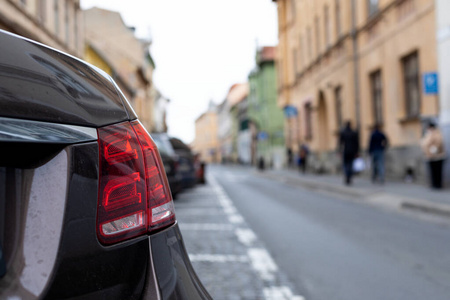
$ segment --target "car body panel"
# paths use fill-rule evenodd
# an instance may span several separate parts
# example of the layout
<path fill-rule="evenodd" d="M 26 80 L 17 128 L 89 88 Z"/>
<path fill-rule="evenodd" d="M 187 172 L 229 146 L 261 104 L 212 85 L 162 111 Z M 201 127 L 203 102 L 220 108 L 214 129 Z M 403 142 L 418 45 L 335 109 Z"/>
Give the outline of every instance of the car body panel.
<path fill-rule="evenodd" d="M 211 299 L 194 271 L 187 255 L 177 223 L 156 232 L 148 233 L 108 246 L 100 243 L 96 232 L 99 186 L 99 149 L 96 128 L 129 120 L 136 117 L 130 106 L 117 87 L 108 76 L 77 59 L 28 40 L 0 31 L 0 147 L 2 151 L 0 164 L 0 298 L 15 299 Z"/>
<path fill-rule="evenodd" d="M 1 51 L 0 60 L 0 116 L 69 124 L 85 126 L 98 127 L 130 119 L 128 114 L 114 84 L 107 78 L 103 72 L 77 59 L 40 44 L 0 31 L 0 38 Z"/>

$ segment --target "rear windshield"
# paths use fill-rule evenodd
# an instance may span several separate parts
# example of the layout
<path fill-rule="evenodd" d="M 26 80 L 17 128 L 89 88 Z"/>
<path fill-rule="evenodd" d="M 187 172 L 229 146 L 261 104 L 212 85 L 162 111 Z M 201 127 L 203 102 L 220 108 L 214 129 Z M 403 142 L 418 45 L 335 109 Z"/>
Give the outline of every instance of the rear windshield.
<path fill-rule="evenodd" d="M 175 155 L 175 152 L 170 142 L 168 137 L 164 135 L 158 134 L 152 134 L 152 137 L 160 152 L 173 156 Z"/>

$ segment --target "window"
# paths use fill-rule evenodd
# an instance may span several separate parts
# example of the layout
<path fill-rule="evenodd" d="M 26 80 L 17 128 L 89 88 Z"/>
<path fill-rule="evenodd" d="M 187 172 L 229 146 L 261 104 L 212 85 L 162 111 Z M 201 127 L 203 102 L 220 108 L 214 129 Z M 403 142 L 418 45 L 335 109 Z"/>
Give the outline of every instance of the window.
<path fill-rule="evenodd" d="M 74 46 L 77 51 L 78 49 L 78 29 L 78 12 L 79 8 L 76 3 L 73 8 L 73 20 L 74 26 L 73 24 L 74 30 Z"/>
<path fill-rule="evenodd" d="M 307 30 L 307 41 L 308 53 L 308 57 L 311 61 L 313 55 L 312 52 L 312 36 L 311 27 L 308 27 Z"/>
<path fill-rule="evenodd" d="M 334 89 L 335 102 L 336 118 L 337 126 L 338 130 L 341 130 L 343 128 L 342 109 L 342 88 L 343 87 L 339 86 Z"/>
<path fill-rule="evenodd" d="M 305 135 L 306 133 L 305 138 L 308 140 L 312 139 L 313 136 L 312 131 L 312 108 L 311 103 L 307 103 L 306 105 L 305 103 L 305 131 L 306 129 Z"/>
<path fill-rule="evenodd" d="M 379 6 L 379 0 L 367 0 L 368 7 L 368 11 L 369 17 L 372 16 L 378 12 Z"/>
<path fill-rule="evenodd" d="M 378 70 L 370 74 L 370 81 L 371 95 L 372 103 L 373 115 L 374 125 L 378 124 L 379 125 L 383 123 L 383 116 L 382 93 L 382 85 L 381 70 Z"/>
<path fill-rule="evenodd" d="M 293 79 L 295 82 L 296 75 L 298 72 L 298 52 L 296 48 L 293 48 Z"/>
<path fill-rule="evenodd" d="M 303 35 L 300 35 L 299 42 L 299 52 L 300 66 L 300 70 L 303 69 L 305 61 L 304 43 L 303 39 Z"/>
<path fill-rule="evenodd" d="M 319 56 L 320 52 L 320 30 L 319 26 L 320 26 L 319 22 L 319 18 L 317 17 L 315 17 L 315 30 L 316 48 L 316 56 Z"/>
<path fill-rule="evenodd" d="M 336 30 L 336 34 L 338 38 L 339 38 L 342 32 L 341 29 L 341 11 L 340 0 L 335 0 L 335 12 Z"/>
<path fill-rule="evenodd" d="M 54 19 L 55 33 L 58 37 L 59 33 L 59 2 L 58 0 L 54 0 Z"/>
<path fill-rule="evenodd" d="M 418 54 L 419 53 L 415 52 L 407 56 L 402 59 L 402 65 L 404 81 L 405 108 L 407 118 L 414 118 L 419 116 L 420 114 L 421 99 L 420 98 L 419 69 Z"/>
<path fill-rule="evenodd" d="M 293 19 L 295 19 L 296 15 L 296 10 L 295 1 L 297 0 L 292 0 L 289 2 L 291 2 L 292 18 Z"/>
<path fill-rule="evenodd" d="M 46 21 L 46 0 L 39 0 L 38 4 L 37 5 L 37 12 L 38 18 L 40 22 L 45 23 Z"/>
<path fill-rule="evenodd" d="M 70 29 L 69 12 L 69 2 L 66 2 L 65 5 L 65 35 L 66 43 L 69 44 L 70 42 Z"/>
<path fill-rule="evenodd" d="M 329 7 L 326 5 L 324 8 L 324 21 L 325 39 L 325 43 L 326 47 L 329 47 L 331 44 L 331 25 L 329 17 Z"/>

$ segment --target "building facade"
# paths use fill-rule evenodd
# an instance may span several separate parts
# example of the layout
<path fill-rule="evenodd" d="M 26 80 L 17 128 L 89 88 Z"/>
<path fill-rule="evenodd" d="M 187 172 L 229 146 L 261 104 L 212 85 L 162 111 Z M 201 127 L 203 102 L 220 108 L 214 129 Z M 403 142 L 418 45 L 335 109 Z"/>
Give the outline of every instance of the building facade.
<path fill-rule="evenodd" d="M 263 47 L 256 52 L 256 67 L 249 75 L 249 83 L 250 89 L 248 99 L 248 108 L 249 126 L 252 133 L 252 142 L 251 146 L 252 162 L 255 165 L 259 159 L 263 158 L 266 166 L 271 166 L 275 168 L 281 168 L 285 163 L 285 149 L 283 111 L 277 104 L 277 95 L 275 61 L 275 47 Z"/>
<path fill-rule="evenodd" d="M 200 155 L 200 160 L 207 163 L 219 163 L 221 160 L 220 149 L 218 135 L 218 121 L 217 106 L 211 101 L 207 111 L 198 117 L 195 122 L 195 137 L 192 146 L 193 152 Z"/>
<path fill-rule="evenodd" d="M 230 104 L 231 128 L 232 154 L 232 160 L 234 163 L 245 164 L 251 164 L 251 136 L 250 129 L 248 125 L 248 116 L 247 111 L 248 105 L 249 83 L 240 83 L 232 86 L 227 96 L 227 98 Z"/>
<path fill-rule="evenodd" d="M 390 140 L 390 145 L 387 157 L 387 175 L 400 177 L 409 171 L 422 180 L 426 174 L 419 145 L 424 125 L 427 120 L 436 118 L 439 112 L 438 95 L 425 92 L 423 79 L 425 74 L 437 72 L 434 0 L 363 0 L 359 1 L 329 0 L 276 0 L 278 6 L 279 26 L 279 46 L 277 50 L 278 86 L 278 103 L 280 107 L 293 106 L 298 110 L 297 117 L 286 121 L 286 129 L 290 136 L 287 147 L 296 148 L 301 143 L 307 143 L 312 151 L 311 167 L 317 171 L 336 172 L 340 169 L 339 157 L 336 153 L 339 133 L 345 121 L 350 120 L 358 130 L 362 149 L 366 149 L 371 130 L 375 124 L 380 124 Z"/>
<path fill-rule="evenodd" d="M 0 0 L 0 29 L 8 31 L 37 41 L 72 55 L 82 58 L 84 49 L 83 22 L 83 14 L 80 8 L 80 0 Z"/>

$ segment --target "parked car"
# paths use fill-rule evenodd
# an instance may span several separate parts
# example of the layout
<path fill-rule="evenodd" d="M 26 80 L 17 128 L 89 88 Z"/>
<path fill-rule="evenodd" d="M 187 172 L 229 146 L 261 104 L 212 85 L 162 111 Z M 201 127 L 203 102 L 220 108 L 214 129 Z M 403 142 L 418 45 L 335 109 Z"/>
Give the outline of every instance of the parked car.
<path fill-rule="evenodd" d="M 163 164 L 154 141 L 141 124 L 125 98 L 111 78 L 99 69 L 71 56 L 24 38 L 0 30 L 0 299 L 210 299 L 209 295 L 196 275 L 189 260 L 176 220 L 172 198 Z"/>
<path fill-rule="evenodd" d="M 185 189 L 193 187 L 197 183 L 194 156 L 189 146 L 179 139 L 172 136 L 169 140 L 175 152 L 178 156 L 178 164 L 179 168 L 178 168 L 181 178 L 181 188 Z"/>
<path fill-rule="evenodd" d="M 195 155 L 194 153 L 194 161 L 195 171 L 196 175 L 197 183 L 204 184 L 206 183 L 205 175 L 206 169 L 206 163 L 200 159 L 200 154 L 196 153 Z"/>
<path fill-rule="evenodd" d="M 161 156 L 169 183 L 173 198 L 175 199 L 178 193 L 182 190 L 182 186 L 181 182 L 182 178 L 180 171 L 180 167 L 179 158 L 172 146 L 169 139 L 167 133 L 153 133 L 152 136 L 157 146 Z"/>

